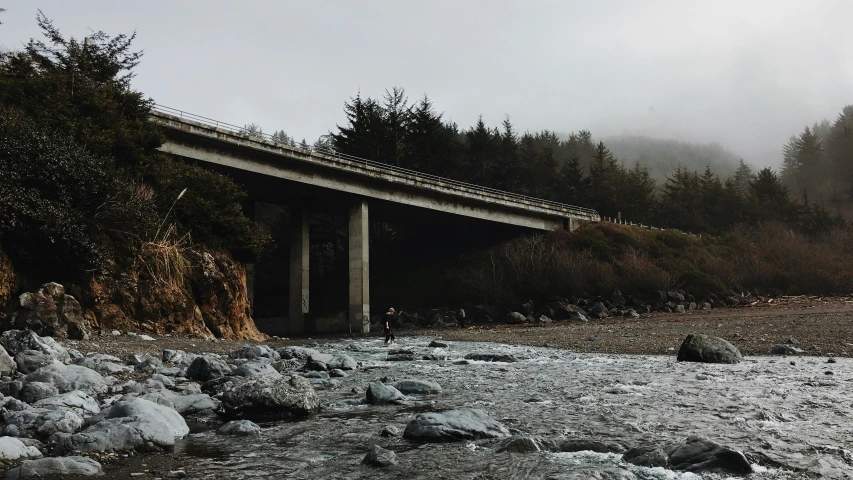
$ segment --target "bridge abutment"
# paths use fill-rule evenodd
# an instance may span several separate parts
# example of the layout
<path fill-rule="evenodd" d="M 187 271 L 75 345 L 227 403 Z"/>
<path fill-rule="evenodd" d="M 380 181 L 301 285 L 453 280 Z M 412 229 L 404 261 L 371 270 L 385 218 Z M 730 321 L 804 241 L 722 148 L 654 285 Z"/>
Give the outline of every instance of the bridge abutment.
<path fill-rule="evenodd" d="M 351 207 L 349 213 L 349 256 L 348 260 L 349 266 L 349 319 L 350 333 L 366 333 L 370 331 L 369 280 L 369 238 L 368 205 L 367 200 L 361 200 Z"/>
<path fill-rule="evenodd" d="M 309 312 L 309 263 L 310 253 L 308 211 L 303 205 L 291 207 L 290 222 L 291 236 L 290 259 L 289 314 L 288 334 L 293 335 L 302 335 L 306 333 L 312 333 L 313 329 L 306 321 L 306 316 Z"/>

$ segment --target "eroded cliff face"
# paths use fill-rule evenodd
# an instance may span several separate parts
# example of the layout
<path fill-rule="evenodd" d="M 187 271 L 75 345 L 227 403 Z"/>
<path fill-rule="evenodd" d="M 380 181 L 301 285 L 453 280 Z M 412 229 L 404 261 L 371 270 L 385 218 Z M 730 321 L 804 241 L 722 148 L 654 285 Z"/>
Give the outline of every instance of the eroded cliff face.
<path fill-rule="evenodd" d="M 259 332 L 252 318 L 245 285 L 245 268 L 224 252 L 197 247 L 186 252 L 192 265 L 182 285 L 176 286 L 156 281 L 143 269 L 96 277 L 85 285 L 69 285 L 68 290 L 82 306 L 77 323 L 89 334 L 114 330 L 160 334 L 183 334 L 206 338 L 220 338 L 232 340 L 261 340 L 267 337 Z M 16 291 L 15 273 L 7 258 L 0 253 L 0 306 L 11 303 L 16 311 L 8 319 L 28 325 L 16 325 L 16 328 L 32 328 L 41 334 L 66 337 L 66 330 L 61 314 L 55 322 L 52 316 L 46 321 L 48 308 L 34 308 L 32 299 L 50 296 Z M 51 331 L 40 332 L 42 324 L 51 325 Z M 37 317 L 39 321 L 30 320 Z"/>
<path fill-rule="evenodd" d="M 145 271 L 128 272 L 118 277 L 104 277 L 91 281 L 86 304 L 90 304 L 97 327 L 102 330 L 114 330 L 159 333 L 187 334 L 207 338 L 241 339 L 259 340 L 266 337 L 257 330 L 252 318 L 245 285 L 245 269 L 241 264 L 233 260 L 227 253 L 199 248 L 187 252 L 193 266 L 183 286 L 179 288 L 153 280 Z"/>

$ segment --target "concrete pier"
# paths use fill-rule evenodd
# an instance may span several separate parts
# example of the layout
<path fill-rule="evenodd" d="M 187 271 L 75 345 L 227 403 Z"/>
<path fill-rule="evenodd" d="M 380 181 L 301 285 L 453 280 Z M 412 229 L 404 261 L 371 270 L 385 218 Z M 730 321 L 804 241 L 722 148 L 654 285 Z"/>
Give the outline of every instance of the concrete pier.
<path fill-rule="evenodd" d="M 349 319 L 350 333 L 366 333 L 370 330 L 369 281 L 369 239 L 368 206 L 366 199 L 358 202 L 350 208 L 349 217 Z"/>
<path fill-rule="evenodd" d="M 288 334 L 293 335 L 300 335 L 311 332 L 311 326 L 306 324 L 305 315 L 309 313 L 309 235 L 308 212 L 304 206 L 293 206 L 291 210 L 290 220 L 291 238 L 290 259 L 289 322 Z"/>

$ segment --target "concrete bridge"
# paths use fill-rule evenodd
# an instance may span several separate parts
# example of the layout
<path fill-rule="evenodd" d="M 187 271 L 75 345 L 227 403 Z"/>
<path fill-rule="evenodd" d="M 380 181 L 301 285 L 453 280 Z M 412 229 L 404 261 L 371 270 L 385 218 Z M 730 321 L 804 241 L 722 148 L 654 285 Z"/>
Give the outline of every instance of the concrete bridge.
<path fill-rule="evenodd" d="M 336 211 L 345 208 L 349 216 L 349 325 L 352 332 L 369 332 L 370 312 L 368 216 L 403 223 L 428 221 L 442 223 L 462 222 L 475 225 L 500 224 L 528 230 L 574 229 L 580 223 L 600 221 L 598 213 L 593 210 L 482 187 L 331 152 L 308 150 L 280 144 L 265 136 L 250 136 L 239 127 L 158 105 L 151 113 L 151 119 L 163 126 L 166 139 L 160 150 L 227 174 L 244 186 L 251 200 L 291 205 L 290 298 L 287 334 L 298 335 L 314 330 L 305 320 L 309 307 L 309 245 L 308 214 L 310 210 Z M 251 300 L 253 281 L 251 264 L 247 269 L 247 284 Z"/>

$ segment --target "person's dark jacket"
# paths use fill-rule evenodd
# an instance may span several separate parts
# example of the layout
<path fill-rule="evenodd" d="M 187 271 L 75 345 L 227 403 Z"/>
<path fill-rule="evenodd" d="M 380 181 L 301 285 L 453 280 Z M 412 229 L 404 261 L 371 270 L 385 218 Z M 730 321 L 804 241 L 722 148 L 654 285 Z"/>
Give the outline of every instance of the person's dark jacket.
<path fill-rule="evenodd" d="M 395 321 L 395 315 L 389 314 L 390 313 L 385 313 L 383 317 L 383 322 L 382 324 L 384 329 L 390 330 L 393 329 Z"/>

